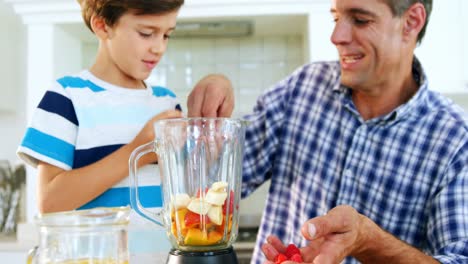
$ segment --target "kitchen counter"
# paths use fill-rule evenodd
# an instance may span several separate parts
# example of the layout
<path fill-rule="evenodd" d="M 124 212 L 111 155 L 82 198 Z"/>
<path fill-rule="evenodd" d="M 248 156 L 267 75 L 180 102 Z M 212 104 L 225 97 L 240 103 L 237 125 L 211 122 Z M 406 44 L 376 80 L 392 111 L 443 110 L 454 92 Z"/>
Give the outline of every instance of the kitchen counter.
<path fill-rule="evenodd" d="M 38 244 L 37 237 L 37 231 L 34 225 L 29 223 L 23 223 L 18 225 L 17 237 L 13 236 L 5 237 L 0 237 L 0 258 L 3 263 L 19 264 L 26 263 L 26 258 L 29 250 Z M 161 252 L 155 253 L 145 253 L 139 252 L 130 254 L 130 263 L 145 264 L 164 264 L 167 258 L 168 250 L 163 250 L 161 247 Z M 250 263 L 246 260 L 250 260 L 255 244 L 253 241 L 237 241 L 233 246 L 241 263 Z"/>

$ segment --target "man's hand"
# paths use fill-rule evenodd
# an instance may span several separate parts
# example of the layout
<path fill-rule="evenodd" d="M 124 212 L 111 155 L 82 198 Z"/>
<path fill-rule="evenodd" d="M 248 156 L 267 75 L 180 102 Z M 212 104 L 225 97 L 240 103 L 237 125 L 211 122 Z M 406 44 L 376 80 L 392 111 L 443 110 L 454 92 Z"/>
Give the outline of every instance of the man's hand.
<path fill-rule="evenodd" d="M 353 255 L 365 245 L 366 241 L 366 234 L 371 231 L 366 228 L 366 222 L 367 218 L 360 214 L 353 208 L 349 206 L 338 206 L 329 211 L 326 215 L 311 219 L 303 225 L 301 231 L 303 235 L 307 240 L 311 241 L 306 249 L 312 254 L 305 253 L 308 255 L 306 259 L 311 262 L 318 264 L 324 263 L 339 263 L 348 256 Z"/>
<path fill-rule="evenodd" d="M 188 98 L 187 104 L 188 112 L 188 117 L 230 117 L 234 108 L 234 92 L 230 81 L 224 75 L 212 74 L 214 75 L 209 75 L 200 80 L 195 86 Z"/>
<path fill-rule="evenodd" d="M 301 230 L 302 234 L 307 240 L 311 241 L 307 246 L 300 249 L 303 259 L 305 263 L 324 264 L 339 263 L 352 253 L 362 243 L 365 232 L 363 225 L 364 216 L 358 214 L 356 210 L 348 206 L 339 206 L 329 211 L 327 215 L 318 217 L 311 219 L 304 224 Z M 262 246 L 262 250 L 269 261 L 274 261 L 277 254 L 284 252 L 285 246 L 277 237 L 271 236 L 267 239 L 268 243 Z M 283 262 L 285 264 L 294 262 Z M 275 262 L 266 262 L 270 264 Z"/>
<path fill-rule="evenodd" d="M 300 248 L 301 253 L 304 263 L 323 264 L 330 264 L 341 263 L 347 256 L 352 256 L 364 263 L 438 263 L 435 259 L 427 255 L 415 248 L 407 244 L 381 229 L 378 225 L 368 218 L 360 214 L 353 208 L 349 206 L 344 205 L 336 207 L 329 211 L 326 215 L 313 218 L 309 220 L 302 226 L 301 233 L 306 239 L 310 241 L 306 247 Z M 274 263 L 276 257 L 279 253 L 283 253 L 286 247 L 277 237 L 271 236 L 267 238 L 267 243 L 262 246 L 262 250 L 268 260 L 266 263 Z M 282 262 L 285 264 L 290 264 L 294 262 Z"/>

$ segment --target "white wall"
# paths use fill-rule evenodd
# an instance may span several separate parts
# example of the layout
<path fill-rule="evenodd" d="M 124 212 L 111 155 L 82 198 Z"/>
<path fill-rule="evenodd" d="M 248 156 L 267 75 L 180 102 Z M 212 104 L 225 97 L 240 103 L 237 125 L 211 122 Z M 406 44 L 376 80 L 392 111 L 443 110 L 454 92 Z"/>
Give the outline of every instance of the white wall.
<path fill-rule="evenodd" d="M 240 115 L 251 111 L 256 99 L 261 92 L 286 76 L 295 69 L 307 61 L 304 58 L 303 35 L 278 35 L 276 36 L 256 36 L 237 38 L 205 38 L 201 39 L 189 38 L 171 39 L 166 53 L 161 63 L 157 66 L 148 80 L 151 85 L 158 85 L 167 87 L 173 90 L 181 100 L 183 108 L 185 109 L 187 96 L 198 80 L 211 73 L 221 73 L 229 77 L 235 90 L 236 104 L 235 115 Z M 85 68 L 89 67 L 94 60 L 97 48 L 97 43 L 83 43 L 82 47 L 83 55 L 82 63 Z"/>
<path fill-rule="evenodd" d="M 10 6 L 2 1 L 0 1 L 0 34 L 3 38 L 0 42 L 0 78 L 1 82 L 0 91 L 0 159 L 7 159 L 13 162 L 17 161 L 15 152 L 24 132 L 26 124 L 25 111 L 26 75 L 25 71 L 26 47 L 25 28 Z"/>
<path fill-rule="evenodd" d="M 76 36 L 71 35 L 70 33 L 64 30 L 59 26 L 54 27 L 54 72 L 55 77 L 59 78 L 58 77 L 67 75 L 74 74 L 82 70 L 82 64 L 81 66 L 82 58 L 82 47 L 80 39 Z"/>

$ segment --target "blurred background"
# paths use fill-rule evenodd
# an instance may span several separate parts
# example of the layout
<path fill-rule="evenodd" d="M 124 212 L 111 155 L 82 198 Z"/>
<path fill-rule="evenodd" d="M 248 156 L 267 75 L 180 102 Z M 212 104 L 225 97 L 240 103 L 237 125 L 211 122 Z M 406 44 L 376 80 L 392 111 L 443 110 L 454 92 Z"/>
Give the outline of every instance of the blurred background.
<path fill-rule="evenodd" d="M 336 50 L 329 40 L 333 27 L 329 0 L 290 0 L 286 1 L 270 0 L 187 0 L 181 11 L 176 33 L 169 43 L 168 51 L 148 80 L 150 84 L 165 86 L 174 90 L 185 106 L 186 97 L 193 86 L 202 76 L 211 73 L 223 73 L 230 78 L 235 88 L 236 101 L 235 116 L 240 116 L 250 111 L 258 95 L 301 65 L 313 61 L 337 59 Z M 97 49 L 97 41 L 82 22 L 79 7 L 75 0 L 0 0 L 0 78 L 2 82 L 0 89 L 0 159 L 12 171 L 22 167 L 15 154 L 31 114 L 44 92 L 57 77 L 77 72 L 91 65 Z M 416 53 L 422 62 L 429 77 L 430 87 L 448 96 L 468 110 L 468 0 L 435 0 L 426 36 Z M 22 191 L 15 208 L 17 212 L 15 222 L 21 222 L 7 237 L 0 238 L 0 258 L 5 255 L 15 260 L 22 256 L 35 239 L 31 222 L 37 212 L 35 200 L 36 175 L 34 170 L 27 168 L 25 174 L 26 184 L 15 182 L 16 186 L 22 186 Z M 268 183 L 241 204 L 241 216 L 246 230 L 256 230 L 264 204 Z M 251 248 L 254 234 L 239 232 L 239 242 L 246 241 L 245 248 Z M 0 186 L 7 184 L 6 177 L 0 177 Z"/>

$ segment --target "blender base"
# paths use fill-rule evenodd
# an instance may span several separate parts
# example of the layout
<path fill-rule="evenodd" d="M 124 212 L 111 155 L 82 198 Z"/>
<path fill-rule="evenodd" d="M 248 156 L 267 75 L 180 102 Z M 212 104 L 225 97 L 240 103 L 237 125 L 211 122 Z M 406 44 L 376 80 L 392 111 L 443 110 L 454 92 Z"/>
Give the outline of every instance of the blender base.
<path fill-rule="evenodd" d="M 219 263 L 226 264 L 238 264 L 237 257 L 232 247 L 226 249 L 208 252 L 189 252 L 172 249 L 169 254 L 166 264 L 221 264 Z"/>

